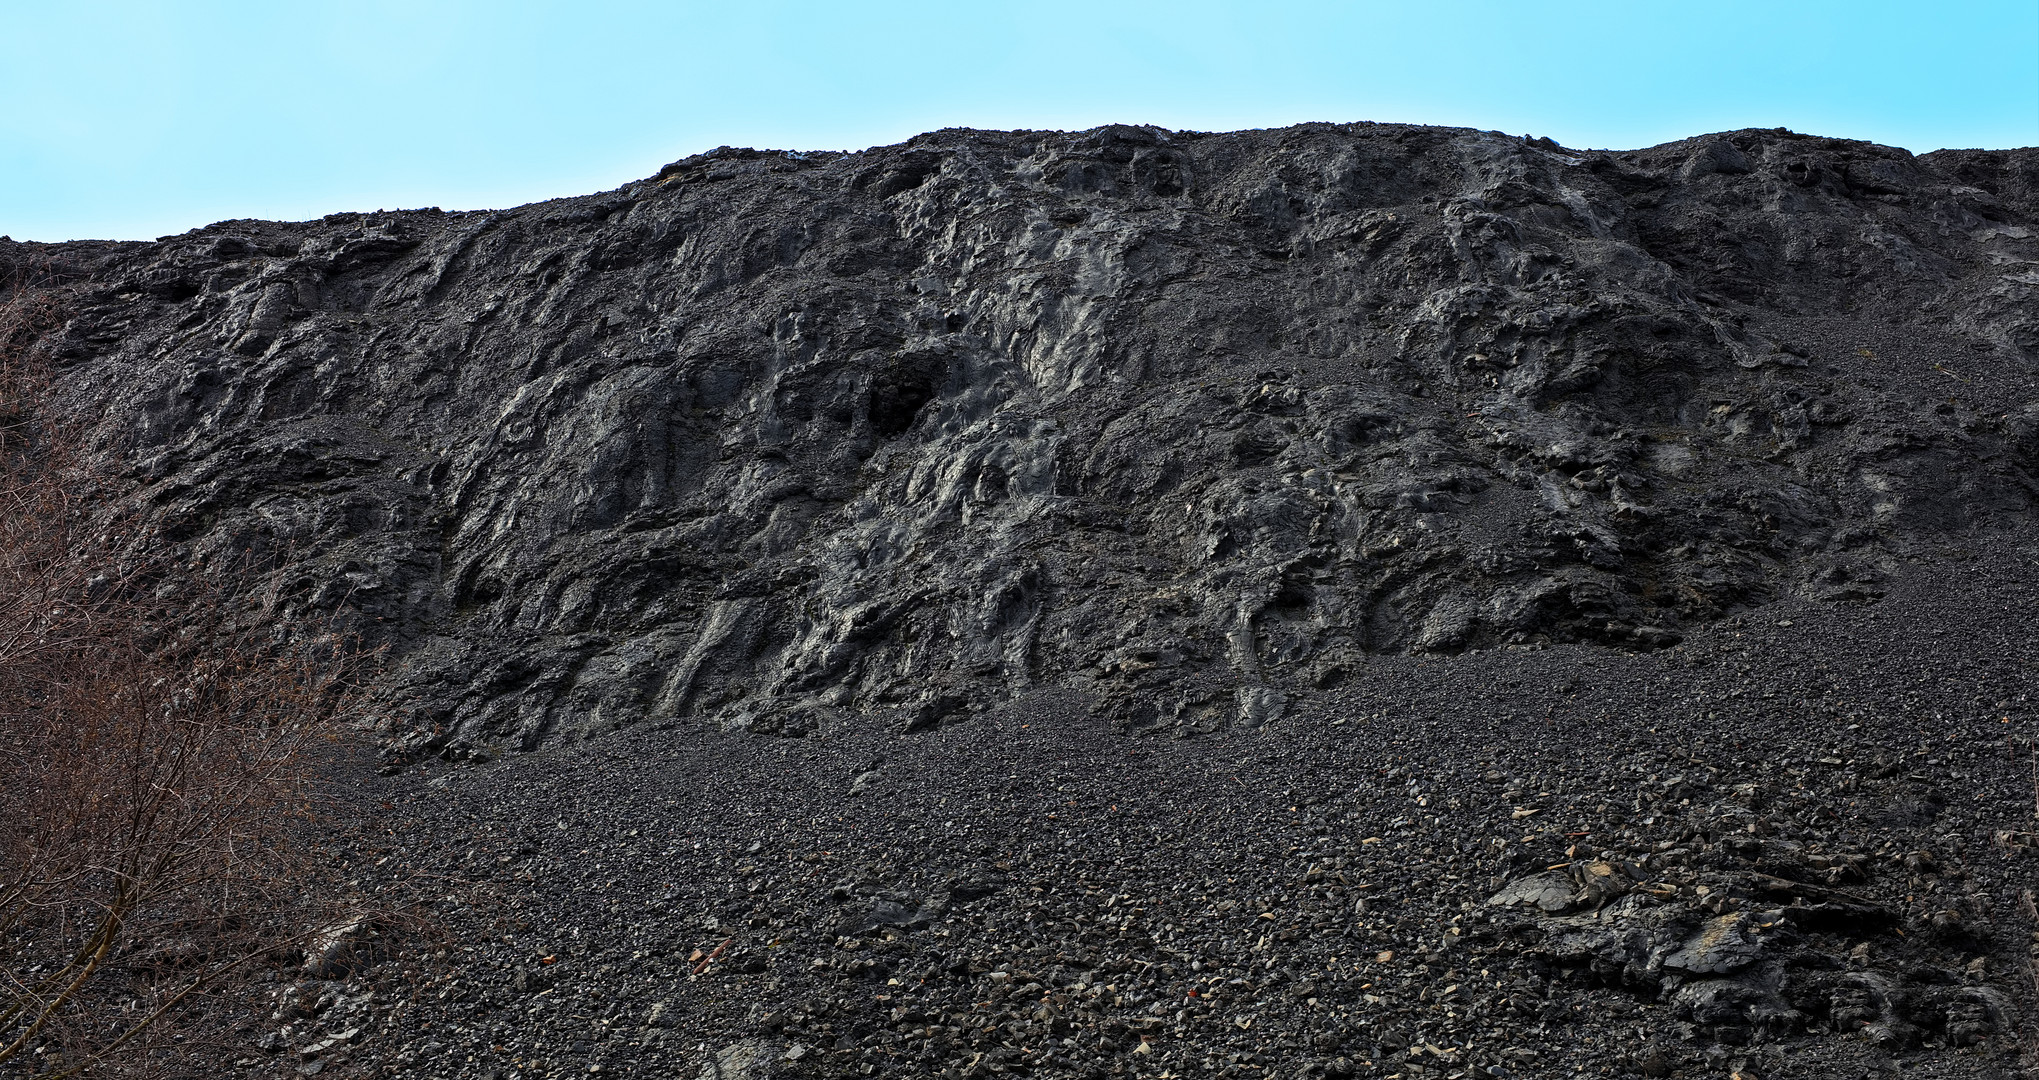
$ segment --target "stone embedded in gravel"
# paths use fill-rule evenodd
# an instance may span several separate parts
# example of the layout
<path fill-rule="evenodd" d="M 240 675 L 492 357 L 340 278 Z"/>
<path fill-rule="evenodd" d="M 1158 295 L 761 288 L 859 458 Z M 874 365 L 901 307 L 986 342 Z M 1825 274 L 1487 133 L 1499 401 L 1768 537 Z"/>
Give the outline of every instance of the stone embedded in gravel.
<path fill-rule="evenodd" d="M 1567 912 L 1584 905 L 1577 895 L 1577 890 L 1570 876 L 1558 871 L 1546 872 L 1514 880 L 1487 901 L 1490 905 L 1503 907 L 1521 905 L 1555 914 Z"/>
<path fill-rule="evenodd" d="M 1756 962 L 1765 953 L 1766 935 L 1775 934 L 1784 922 L 1783 912 L 1774 911 L 1759 914 L 1739 913 L 1717 916 L 1709 920 L 1676 951 L 1663 958 L 1663 966 L 1668 969 L 1696 974 L 1731 974 Z"/>
<path fill-rule="evenodd" d="M 703 1063 L 698 1080 L 763 1080 L 771 1075 L 771 1061 L 777 1054 L 777 1046 L 766 1040 L 752 1039 L 739 1042 L 721 1049 Z"/>
<path fill-rule="evenodd" d="M 1602 859 L 1573 863 L 1574 879 L 1579 882 L 1579 900 L 1584 906 L 1597 908 L 1626 893 L 1630 883 L 1615 865 Z"/>

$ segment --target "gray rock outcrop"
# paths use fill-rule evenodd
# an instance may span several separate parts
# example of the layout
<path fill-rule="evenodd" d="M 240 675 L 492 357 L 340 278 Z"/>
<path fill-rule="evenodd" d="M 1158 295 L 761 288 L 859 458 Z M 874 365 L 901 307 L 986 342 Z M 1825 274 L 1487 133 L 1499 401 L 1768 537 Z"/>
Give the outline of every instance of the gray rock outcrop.
<path fill-rule="evenodd" d="M 235 220 L 149 244 L 0 245 L 0 263 L 54 261 L 77 279 L 71 321 L 50 344 L 138 500 L 192 560 L 253 556 L 279 568 L 290 605 L 339 615 L 393 652 L 384 695 L 394 757 L 486 755 L 648 722 L 698 722 L 793 736 L 830 724 L 937 726 L 1038 686 L 1076 687 L 1115 725 L 1185 733 L 1266 722 L 1380 654 L 1585 642 L 1641 650 L 1677 642 L 1682 628 L 1785 596 L 1873 601 L 1894 560 L 1933 553 L 1979 530 L 2028 527 L 2039 433 L 2039 152 L 1907 152 L 1782 132 L 1742 131 L 1616 154 L 1466 130 L 1354 124 L 1214 135 L 1119 126 L 1078 133 L 945 131 L 853 155 L 718 149 L 611 192 L 497 212 L 341 214 L 299 225 Z"/>

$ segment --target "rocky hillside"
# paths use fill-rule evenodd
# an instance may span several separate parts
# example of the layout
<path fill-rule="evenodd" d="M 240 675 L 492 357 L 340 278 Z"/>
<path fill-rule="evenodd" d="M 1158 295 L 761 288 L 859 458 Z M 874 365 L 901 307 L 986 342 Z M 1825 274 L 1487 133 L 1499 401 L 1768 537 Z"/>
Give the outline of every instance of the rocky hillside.
<path fill-rule="evenodd" d="M 1355 123 L 1216 135 L 1119 126 L 1080 133 L 946 131 L 856 154 L 716 150 L 605 194 L 493 212 L 344 214 L 301 224 L 231 221 L 153 243 L 0 244 L 0 269 L 63 277 L 70 320 L 48 338 L 68 407 L 95 425 L 117 489 L 195 567 L 266 566 L 287 609 L 333 615 L 389 647 L 375 829 L 339 856 L 364 896 L 397 879 L 446 886 L 449 948 L 277 971 L 275 1011 L 188 1075 L 423 1077 L 1268 1077 L 2011 1077 L 2031 1061 L 2031 777 L 2039 395 L 2039 150 L 1907 152 L 1780 131 L 1736 131 L 1633 152 L 1579 151 L 1495 133 Z"/>
<path fill-rule="evenodd" d="M 293 562 L 292 603 L 346 614 L 395 649 L 396 756 L 487 754 L 657 720 L 800 734 L 831 723 L 934 727 L 1043 685 L 1079 689 L 1113 725 L 1186 733 L 1263 722 L 1382 653 L 1434 653 L 1575 641 L 1653 650 L 1697 624 L 1789 596 L 1854 603 L 1878 596 L 1893 560 L 1984 529 L 2026 527 L 2038 441 L 2039 154 L 1904 151 L 1775 131 L 1744 131 L 1618 154 L 1466 130 L 1359 124 L 1215 135 L 1118 126 L 1081 133 L 946 131 L 856 154 L 716 150 L 611 192 L 497 212 L 341 214 L 299 225 L 235 220 L 149 244 L 0 246 L 8 262 L 53 259 L 89 279 L 60 347 L 78 404 L 95 408 L 139 495 L 197 558 L 246 551 Z"/>

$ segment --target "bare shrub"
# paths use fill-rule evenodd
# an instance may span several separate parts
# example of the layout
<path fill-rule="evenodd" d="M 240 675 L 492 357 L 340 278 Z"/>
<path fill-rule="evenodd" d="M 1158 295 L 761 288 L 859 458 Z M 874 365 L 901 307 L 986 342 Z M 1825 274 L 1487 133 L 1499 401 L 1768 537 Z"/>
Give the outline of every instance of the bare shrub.
<path fill-rule="evenodd" d="M 84 502 L 94 483 L 79 434 L 41 408 L 51 377 L 34 344 L 62 320 L 61 293 L 17 280 L 0 302 L 0 1075 L 159 1074 L 235 1012 L 233 996 L 253 967 L 293 961 L 335 927 L 372 917 L 347 909 L 306 852 L 321 791 L 316 781 L 355 662 L 348 643 L 331 634 L 290 633 L 250 609 L 248 572 L 231 584 L 150 558 L 150 541 Z"/>

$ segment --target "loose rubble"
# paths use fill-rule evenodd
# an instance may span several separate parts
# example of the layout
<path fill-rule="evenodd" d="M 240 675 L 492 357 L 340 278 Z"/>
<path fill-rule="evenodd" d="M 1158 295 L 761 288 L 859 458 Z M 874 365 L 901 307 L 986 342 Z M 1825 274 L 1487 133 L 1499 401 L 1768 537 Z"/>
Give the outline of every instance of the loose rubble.
<path fill-rule="evenodd" d="M 323 1017 L 251 1034 L 253 1075 L 323 1069 L 336 1076 L 1035 1077 L 2022 1077 L 2033 981 L 2032 715 L 2025 675 L 2039 651 L 2013 628 L 2039 610 L 2038 547 L 1988 559 L 1903 569 L 1879 605 L 1731 619 L 1648 655 L 1571 646 L 1374 661 L 1346 686 L 1267 726 L 1191 740 L 1128 739 L 1098 726 L 1080 700 L 1048 693 L 959 727 L 899 735 L 829 727 L 799 741 L 697 728 L 650 731 L 448 772 L 444 787 L 394 781 L 397 865 L 468 882 L 442 912 L 460 946 L 447 956 L 395 958 L 341 981 L 289 983 L 287 1003 L 323 1002 Z M 1555 711 L 1508 709 L 1513 694 L 1562 702 Z M 1950 657 L 1948 641 L 1991 643 Z"/>

